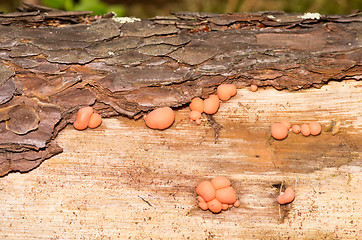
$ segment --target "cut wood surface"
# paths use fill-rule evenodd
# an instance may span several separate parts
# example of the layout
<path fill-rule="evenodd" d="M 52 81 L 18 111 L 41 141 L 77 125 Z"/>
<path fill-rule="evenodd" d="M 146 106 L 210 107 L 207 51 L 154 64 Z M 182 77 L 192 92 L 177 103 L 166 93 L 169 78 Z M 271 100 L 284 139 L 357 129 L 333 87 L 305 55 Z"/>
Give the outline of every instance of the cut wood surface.
<path fill-rule="evenodd" d="M 219 111 L 212 117 L 222 127 L 216 140 L 213 126 L 204 115 L 202 124 L 198 126 L 189 122 L 187 106 L 176 109 L 176 120 L 172 127 L 163 131 L 152 130 L 146 127 L 142 119 L 135 120 L 124 117 L 105 118 L 101 127 L 93 130 L 77 131 L 70 125 L 60 132 L 56 140 L 63 149 L 62 153 L 51 158 L 34 170 L 26 174 L 14 173 L 0 179 L 0 239 L 361 239 L 362 213 L 362 165 L 361 161 L 362 145 L 362 86 L 360 82 L 352 81 L 330 82 L 319 89 L 313 88 L 291 92 L 286 90 L 278 91 L 271 87 L 261 88 L 255 93 L 246 88 L 239 88 L 236 96 L 226 102 L 222 102 Z M 195 188 L 200 181 L 207 180 L 219 175 L 229 177 L 242 205 L 238 208 L 232 208 L 219 214 L 203 211 L 197 207 Z M 319 135 L 306 137 L 291 132 L 285 140 L 277 141 L 270 137 L 270 124 L 285 119 L 297 124 L 318 121 L 325 127 L 332 121 L 340 123 L 340 129 L 335 133 L 324 131 Z M 276 201 L 281 184 L 295 188 L 296 197 L 293 203 L 279 207 Z"/>

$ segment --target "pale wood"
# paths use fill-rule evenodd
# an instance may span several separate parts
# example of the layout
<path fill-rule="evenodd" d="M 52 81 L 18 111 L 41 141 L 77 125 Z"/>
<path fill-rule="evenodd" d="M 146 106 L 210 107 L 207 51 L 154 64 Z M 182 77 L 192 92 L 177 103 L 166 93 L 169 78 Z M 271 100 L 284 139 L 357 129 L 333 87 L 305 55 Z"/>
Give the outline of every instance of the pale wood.
<path fill-rule="evenodd" d="M 296 92 L 278 91 L 272 88 L 260 89 L 254 93 L 247 89 L 239 89 L 237 95 L 229 101 L 222 103 L 219 111 L 213 118 L 223 126 L 216 144 L 213 128 L 205 121 L 199 126 L 189 123 L 187 107 L 176 110 L 176 122 L 171 128 L 164 131 L 154 131 L 145 127 L 142 118 L 136 121 L 123 117 L 104 119 L 102 126 L 95 130 L 75 131 L 71 125 L 61 132 L 57 139 L 64 152 L 46 161 L 38 168 L 26 174 L 12 173 L 0 179 L 0 239 L 257 239 L 361 239 L 362 213 L 361 155 L 362 149 L 362 84 L 357 81 L 331 82 L 320 89 L 301 90 Z M 198 209 L 194 190 L 198 182 L 218 175 L 225 175 L 231 179 L 242 205 L 217 215 Z M 278 142 L 270 138 L 269 130 L 271 123 L 287 118 L 293 123 L 302 123 L 314 120 L 321 122 L 324 126 L 331 120 L 341 121 L 340 131 L 335 135 L 324 131 L 320 136 L 306 137 L 290 133 L 287 139 Z M 292 204 L 280 208 L 275 200 L 279 192 L 278 185 L 283 181 L 285 185 L 294 187 L 297 197 Z"/>

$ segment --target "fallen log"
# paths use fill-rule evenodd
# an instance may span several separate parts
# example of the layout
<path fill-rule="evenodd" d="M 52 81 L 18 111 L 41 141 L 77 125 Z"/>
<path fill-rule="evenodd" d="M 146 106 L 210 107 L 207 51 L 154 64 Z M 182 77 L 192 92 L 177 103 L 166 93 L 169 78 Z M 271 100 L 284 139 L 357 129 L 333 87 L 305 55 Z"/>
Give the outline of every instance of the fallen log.
<path fill-rule="evenodd" d="M 36 167 L 44 160 L 62 151 L 55 141 L 58 132 L 75 119 L 75 114 L 80 107 L 91 105 L 104 117 L 120 115 L 132 118 L 138 118 L 152 109 L 165 106 L 180 107 L 190 102 L 193 97 L 199 96 L 204 97 L 213 92 L 220 83 L 231 82 L 240 87 L 255 84 L 259 86 L 272 86 L 279 90 L 295 90 L 312 87 L 318 88 L 332 80 L 339 81 L 362 78 L 361 48 L 362 16 L 360 12 L 344 16 L 312 14 L 289 14 L 282 12 L 239 13 L 227 14 L 195 13 L 186 12 L 173 13 L 169 16 L 158 16 L 150 19 L 118 18 L 110 14 L 103 16 L 90 16 L 88 12 L 67 12 L 31 5 L 24 5 L 19 12 L 0 15 L 0 177 L 11 171 L 26 172 Z"/>

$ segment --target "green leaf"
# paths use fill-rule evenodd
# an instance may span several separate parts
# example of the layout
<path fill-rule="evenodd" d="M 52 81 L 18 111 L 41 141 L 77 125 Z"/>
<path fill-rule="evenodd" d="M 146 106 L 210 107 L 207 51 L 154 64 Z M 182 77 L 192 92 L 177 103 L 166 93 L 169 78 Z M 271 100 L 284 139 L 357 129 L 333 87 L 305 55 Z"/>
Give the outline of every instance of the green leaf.
<path fill-rule="evenodd" d="M 107 13 L 108 4 L 101 2 L 98 0 L 84 0 L 79 3 L 80 4 L 75 5 L 74 10 L 91 11 L 96 15 L 101 15 Z"/>
<path fill-rule="evenodd" d="M 65 9 L 65 1 L 67 0 L 42 0 L 42 3 L 46 6 L 57 9 Z"/>
<path fill-rule="evenodd" d="M 113 5 L 109 5 L 107 11 L 109 12 L 113 11 L 112 12 L 116 13 L 118 17 L 120 17 L 125 16 L 126 12 L 126 10 L 124 6 L 120 4 L 117 4 Z"/>
<path fill-rule="evenodd" d="M 64 8 L 64 9 L 68 11 L 72 11 L 74 8 L 74 1 L 72 0 L 63 0 L 65 1 Z"/>

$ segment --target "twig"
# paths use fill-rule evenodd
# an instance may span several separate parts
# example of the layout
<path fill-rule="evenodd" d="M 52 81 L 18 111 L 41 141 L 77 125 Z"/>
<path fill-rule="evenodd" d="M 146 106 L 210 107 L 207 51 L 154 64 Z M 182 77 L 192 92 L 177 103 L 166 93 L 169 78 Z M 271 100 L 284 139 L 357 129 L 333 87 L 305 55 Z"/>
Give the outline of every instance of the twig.
<path fill-rule="evenodd" d="M 150 202 L 146 200 L 142 197 L 138 195 L 137 195 L 140 199 L 149 205 L 149 206 L 154 207 Z"/>
<path fill-rule="evenodd" d="M 280 187 L 280 194 L 281 194 L 284 182 L 283 180 Z"/>
<path fill-rule="evenodd" d="M 281 204 L 277 204 L 279 205 L 279 215 L 280 219 L 282 219 L 281 212 Z M 280 187 L 280 194 L 281 194 L 284 182 L 283 180 Z"/>

